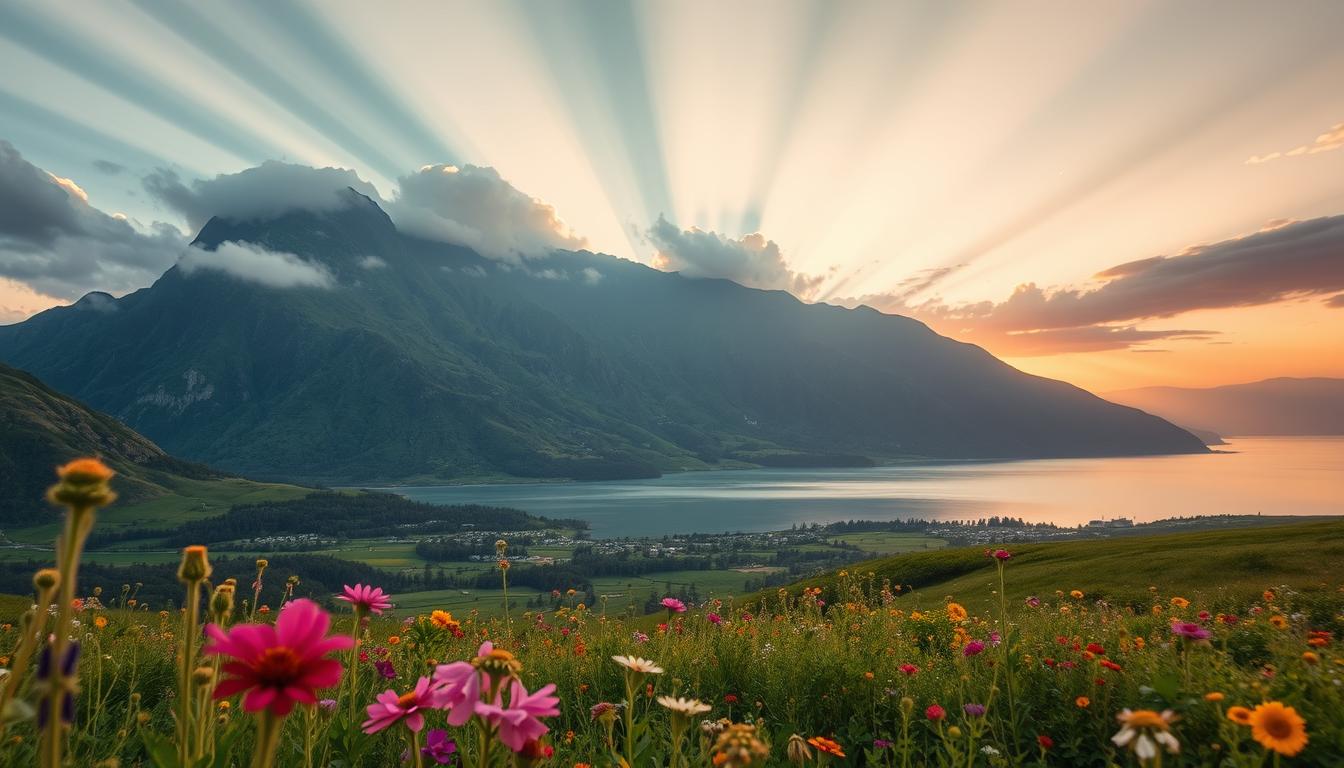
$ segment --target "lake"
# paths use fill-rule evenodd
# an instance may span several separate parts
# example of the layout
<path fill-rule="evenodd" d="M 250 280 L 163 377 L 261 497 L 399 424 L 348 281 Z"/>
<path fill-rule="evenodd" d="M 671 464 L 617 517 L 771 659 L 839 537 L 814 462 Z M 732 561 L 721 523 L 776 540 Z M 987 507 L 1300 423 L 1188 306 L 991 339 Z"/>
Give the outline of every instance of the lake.
<path fill-rule="evenodd" d="M 401 487 L 389 489 L 413 499 L 438 504 L 480 504 L 513 507 L 536 514 L 587 520 L 595 537 L 654 536 L 673 533 L 777 530 L 804 523 L 860 519 L 883 520 L 912 517 L 951 520 L 1003 515 L 1070 526 L 1098 518 L 1130 517 L 1140 522 L 1175 516 L 1222 514 L 1308 515 L 1344 514 L 1344 437 L 1314 438 L 1239 438 L 1212 454 L 1145 457 L 922 464 L 858 469 L 767 469 L 689 472 L 636 481 Z"/>

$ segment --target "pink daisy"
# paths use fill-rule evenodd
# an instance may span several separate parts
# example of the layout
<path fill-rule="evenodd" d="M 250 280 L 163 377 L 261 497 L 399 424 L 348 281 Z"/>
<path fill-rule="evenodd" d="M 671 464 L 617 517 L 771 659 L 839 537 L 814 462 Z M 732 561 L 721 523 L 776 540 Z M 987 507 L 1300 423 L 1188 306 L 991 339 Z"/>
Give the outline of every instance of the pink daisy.
<path fill-rule="evenodd" d="M 436 708 L 438 702 L 430 677 L 421 676 L 413 690 L 399 696 L 394 690 L 388 690 L 378 695 L 375 703 L 367 706 L 368 719 L 363 723 L 362 728 L 366 734 L 373 734 L 404 720 L 409 729 L 418 732 L 424 727 L 424 717 L 421 710 Z"/>
<path fill-rule="evenodd" d="M 202 649 L 202 654 L 228 656 L 221 669 L 227 676 L 215 687 L 214 698 L 223 699 L 245 691 L 242 707 L 250 713 L 266 709 L 281 717 L 287 716 L 296 703 L 313 704 L 317 702 L 316 691 L 334 686 L 339 682 L 342 668 L 338 661 L 326 657 L 328 653 L 352 648 L 353 639 L 345 636 L 327 636 L 330 620 L 326 612 L 309 599 L 299 599 L 288 603 L 273 626 L 268 624 L 241 624 L 227 631 L 213 623 L 205 628 L 211 642 Z"/>
<path fill-rule="evenodd" d="M 343 593 L 335 598 L 350 603 L 357 612 L 370 612 L 377 615 L 381 615 L 383 611 L 391 607 L 390 596 L 379 587 L 368 586 L 361 584 L 357 584 L 353 587 L 344 584 Z"/>
<path fill-rule="evenodd" d="M 497 727 L 499 740 L 515 752 L 521 751 L 528 742 L 534 741 L 550 730 L 538 718 L 559 715 L 558 698 L 552 695 L 557 687 L 553 684 L 548 684 L 530 694 L 520 682 L 512 680 L 510 684 L 509 702 L 507 707 L 502 704 L 502 696 L 497 697 L 494 703 L 477 703 L 476 713 Z"/>

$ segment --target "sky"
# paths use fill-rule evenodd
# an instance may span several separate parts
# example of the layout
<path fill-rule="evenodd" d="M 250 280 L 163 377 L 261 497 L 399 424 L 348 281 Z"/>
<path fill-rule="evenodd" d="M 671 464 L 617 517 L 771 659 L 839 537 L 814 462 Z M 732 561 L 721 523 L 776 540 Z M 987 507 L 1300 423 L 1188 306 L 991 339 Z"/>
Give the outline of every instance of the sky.
<path fill-rule="evenodd" d="M 13 322 L 96 289 L 120 295 L 145 285 L 186 255 L 181 248 L 216 205 L 267 199 L 265 192 L 348 180 L 386 205 L 399 227 L 471 245 L 504 260 L 551 247 L 584 247 L 692 276 L 725 277 L 819 301 L 912 315 L 950 337 L 980 344 L 1017 367 L 1101 392 L 1157 384 L 1208 386 L 1279 376 L 1344 376 L 1344 45 L 1344 4 L 1327 0 L 1279 4 L 1216 1 L 981 4 L 946 2 L 409 3 L 240 1 L 223 6 L 111 0 L 84 4 L 0 3 L 0 155 L 0 323 Z M 266 257 L 238 250 L 240 271 Z"/>

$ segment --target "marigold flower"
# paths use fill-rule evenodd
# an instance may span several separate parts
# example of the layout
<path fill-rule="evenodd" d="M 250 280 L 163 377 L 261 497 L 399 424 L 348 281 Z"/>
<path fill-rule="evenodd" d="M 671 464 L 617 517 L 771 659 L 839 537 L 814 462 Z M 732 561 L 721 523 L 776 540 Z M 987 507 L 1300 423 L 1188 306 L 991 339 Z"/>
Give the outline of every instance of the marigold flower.
<path fill-rule="evenodd" d="M 841 758 L 846 757 L 843 749 L 839 743 L 833 740 L 820 736 L 808 738 L 807 742 L 819 752 Z"/>
<path fill-rule="evenodd" d="M 1231 706 L 1226 713 L 1226 717 L 1230 720 L 1241 725 L 1249 725 L 1251 720 L 1251 710 L 1242 706 Z"/>
<path fill-rule="evenodd" d="M 344 636 L 327 636 L 330 620 L 327 613 L 310 600 L 298 599 L 290 603 L 275 624 L 242 624 L 227 631 L 215 624 L 206 625 L 206 632 L 212 641 L 201 650 L 204 655 L 220 655 L 228 657 L 221 670 L 230 676 L 220 680 L 214 691 L 214 698 L 221 699 L 245 692 L 243 705 L 250 713 L 266 709 L 281 717 L 287 716 L 296 703 L 312 704 L 316 702 L 315 691 L 337 685 L 341 674 L 341 663 L 326 656 L 332 652 L 352 648 L 354 639 Z"/>
<path fill-rule="evenodd" d="M 1085 709 L 1089 707 L 1091 702 L 1087 696 L 1078 696 L 1075 700 L 1075 705 L 1081 709 Z"/>
<path fill-rule="evenodd" d="M 1075 599 L 1081 599 L 1084 597 L 1084 593 L 1080 590 L 1075 589 L 1070 592 L 1070 596 Z"/>
<path fill-rule="evenodd" d="M 1283 616 L 1279 614 L 1274 614 L 1270 616 L 1269 621 L 1271 625 L 1278 629 L 1286 629 L 1289 625 L 1288 620 Z"/>
<path fill-rule="evenodd" d="M 948 619 L 953 622 L 960 622 L 965 621 L 968 617 L 968 612 L 963 606 L 955 602 L 947 603 L 946 610 Z"/>
<path fill-rule="evenodd" d="M 107 627 L 109 622 L 105 616 L 100 615 L 95 618 L 93 623 L 95 627 L 99 629 L 103 629 Z"/>
<path fill-rule="evenodd" d="M 1252 737 L 1266 749 L 1288 757 L 1295 756 L 1304 749 L 1308 742 L 1305 721 L 1293 707 L 1287 707 L 1277 700 L 1258 705 L 1250 712 L 1249 723 L 1252 729 Z"/>
<path fill-rule="evenodd" d="M 1223 701 L 1225 697 L 1223 693 L 1215 691 L 1205 693 L 1204 698 L 1207 702 L 1215 703 Z"/>
<path fill-rule="evenodd" d="M 1183 609 L 1189 607 L 1189 600 L 1179 596 L 1177 597 L 1172 597 L 1169 602 L 1171 606 L 1179 609 Z"/>

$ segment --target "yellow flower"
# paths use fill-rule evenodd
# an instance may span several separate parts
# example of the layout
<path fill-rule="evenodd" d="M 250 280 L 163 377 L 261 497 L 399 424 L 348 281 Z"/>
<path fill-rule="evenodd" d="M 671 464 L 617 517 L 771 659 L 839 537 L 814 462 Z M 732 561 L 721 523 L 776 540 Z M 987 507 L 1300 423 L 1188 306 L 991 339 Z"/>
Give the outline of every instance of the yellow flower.
<path fill-rule="evenodd" d="M 1248 708 L 1241 706 L 1232 706 L 1227 710 L 1226 715 L 1229 720 L 1242 725 L 1249 725 L 1251 718 L 1251 712 Z"/>
<path fill-rule="evenodd" d="M 1081 599 L 1084 597 L 1084 593 L 1079 590 L 1075 589 L 1070 592 L 1070 596 L 1075 599 Z"/>
<path fill-rule="evenodd" d="M 963 606 L 957 603 L 952 602 L 947 604 L 946 609 L 949 620 L 955 622 L 965 621 L 968 617 L 968 612 Z"/>
<path fill-rule="evenodd" d="M 1319 662 L 1319 656 L 1315 652 L 1309 651 L 1305 651 L 1302 655 L 1303 661 L 1309 664 L 1314 665 Z"/>
<path fill-rule="evenodd" d="M 1304 749 L 1308 741 L 1305 720 L 1291 707 L 1286 707 L 1280 702 L 1274 701 L 1258 705 L 1250 714 L 1250 722 L 1253 738 L 1264 747 L 1281 755 L 1292 757 Z"/>
<path fill-rule="evenodd" d="M 1170 606 L 1181 609 L 1187 608 L 1190 604 L 1188 600 L 1182 597 L 1172 597 L 1170 600 Z"/>
<path fill-rule="evenodd" d="M 1146 645 L 1146 641 L 1144 637 L 1140 636 L 1134 638 L 1134 642 L 1135 648 L 1140 650 L 1144 649 Z"/>
<path fill-rule="evenodd" d="M 94 620 L 94 624 L 96 628 L 100 629 L 104 629 L 108 624 L 108 619 L 104 616 L 97 616 Z"/>
<path fill-rule="evenodd" d="M 1286 629 L 1289 623 L 1287 619 L 1281 615 L 1275 614 L 1269 617 L 1269 621 L 1276 629 Z"/>
<path fill-rule="evenodd" d="M 430 621 L 433 625 L 441 629 L 451 629 L 460 625 L 448 611 L 440 610 L 434 610 L 431 614 Z"/>

